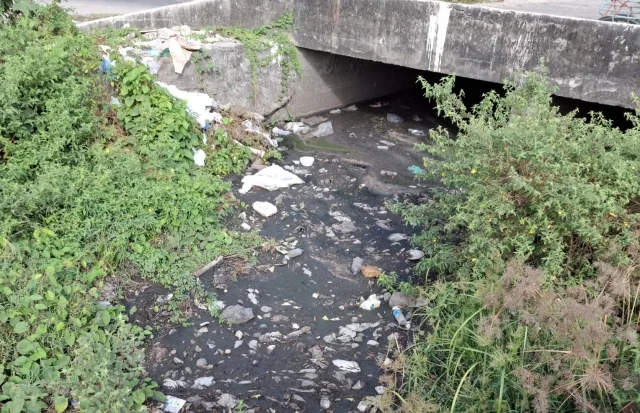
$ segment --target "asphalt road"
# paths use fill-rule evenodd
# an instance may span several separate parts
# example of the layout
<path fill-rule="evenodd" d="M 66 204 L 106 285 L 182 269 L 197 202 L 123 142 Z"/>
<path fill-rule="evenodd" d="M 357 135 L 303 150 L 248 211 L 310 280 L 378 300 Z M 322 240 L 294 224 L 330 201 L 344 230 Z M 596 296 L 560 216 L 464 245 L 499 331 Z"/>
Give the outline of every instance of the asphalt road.
<path fill-rule="evenodd" d="M 142 10 L 160 7 L 179 3 L 183 3 L 192 0 L 62 0 L 62 7 L 73 9 L 75 13 L 84 15 L 89 14 L 121 14 L 130 13 Z M 49 2 L 51 0 L 39 0 L 43 3 Z"/>

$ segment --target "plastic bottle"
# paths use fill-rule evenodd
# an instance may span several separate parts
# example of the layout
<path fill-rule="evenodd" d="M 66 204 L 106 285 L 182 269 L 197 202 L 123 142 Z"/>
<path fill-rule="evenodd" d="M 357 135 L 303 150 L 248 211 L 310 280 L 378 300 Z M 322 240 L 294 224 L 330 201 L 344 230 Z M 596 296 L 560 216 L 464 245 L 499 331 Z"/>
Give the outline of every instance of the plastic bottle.
<path fill-rule="evenodd" d="M 392 310 L 393 310 L 393 315 L 399 325 L 403 326 L 407 324 L 407 320 L 403 314 L 401 308 L 397 306 L 394 306 Z"/>

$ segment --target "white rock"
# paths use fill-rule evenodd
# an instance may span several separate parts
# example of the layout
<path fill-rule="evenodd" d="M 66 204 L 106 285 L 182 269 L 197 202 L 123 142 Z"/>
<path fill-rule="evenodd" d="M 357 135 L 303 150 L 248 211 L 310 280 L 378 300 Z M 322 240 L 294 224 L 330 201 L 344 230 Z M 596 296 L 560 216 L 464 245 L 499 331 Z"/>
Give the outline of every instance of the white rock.
<path fill-rule="evenodd" d="M 202 388 L 211 386 L 214 382 L 214 378 L 212 377 L 200 377 L 195 380 L 193 385 L 192 388 L 198 389 L 202 389 Z"/>
<path fill-rule="evenodd" d="M 234 345 L 235 350 L 236 349 L 243 345 L 243 340 L 237 340 Z"/>
<path fill-rule="evenodd" d="M 372 347 L 376 347 L 380 344 L 377 341 L 373 340 L 369 340 L 368 342 L 367 340 L 367 345 Z"/>
<path fill-rule="evenodd" d="M 404 234 L 400 233 L 394 233 L 389 236 L 388 239 L 389 240 L 393 242 L 397 242 L 401 241 L 409 239 L 408 238 L 408 236 Z"/>
<path fill-rule="evenodd" d="M 242 331 L 238 331 L 240 330 L 236 331 L 235 336 L 238 340 L 242 339 L 243 335 Z"/>
<path fill-rule="evenodd" d="M 423 258 L 425 254 L 423 253 L 425 252 L 416 249 L 412 249 L 407 251 L 408 257 L 407 259 L 410 260 L 419 260 Z"/>
<path fill-rule="evenodd" d="M 359 373 L 361 370 L 357 362 L 345 360 L 337 359 L 338 360 L 333 360 L 332 363 L 341 370 L 344 371 L 354 373 Z"/>
<path fill-rule="evenodd" d="M 313 164 L 316 158 L 308 156 L 304 156 L 300 158 L 300 164 L 305 167 L 311 167 Z"/>
<path fill-rule="evenodd" d="M 268 202 L 254 202 L 252 205 L 253 209 L 259 214 L 264 217 L 267 218 L 276 214 L 278 211 L 276 206 Z"/>
<path fill-rule="evenodd" d="M 251 230 L 251 226 L 250 225 L 246 223 L 242 223 L 241 226 L 244 230 L 249 231 Z"/>

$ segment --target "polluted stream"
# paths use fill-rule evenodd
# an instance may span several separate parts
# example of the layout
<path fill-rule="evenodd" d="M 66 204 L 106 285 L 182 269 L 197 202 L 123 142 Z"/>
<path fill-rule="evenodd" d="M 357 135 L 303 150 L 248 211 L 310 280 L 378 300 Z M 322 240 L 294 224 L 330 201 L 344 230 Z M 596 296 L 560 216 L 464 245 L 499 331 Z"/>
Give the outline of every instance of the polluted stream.
<path fill-rule="evenodd" d="M 386 391 L 379 381 L 382 365 L 390 359 L 389 345 L 405 347 L 409 339 L 405 326 L 399 326 L 392 313 L 392 305 L 404 306 L 404 315 L 409 316 L 415 298 L 396 293 L 391 299 L 375 282 L 376 271 L 395 272 L 400 280 L 411 280 L 419 252 L 411 249 L 409 239 L 418 229 L 409 227 L 384 207 L 387 201 L 419 200 L 426 186 L 413 180 L 413 171 L 422 164 L 423 154 L 414 147 L 428 138 L 408 129 L 426 132 L 439 124 L 421 97 L 409 95 L 391 98 L 385 103 L 369 102 L 305 119 L 312 131 L 325 122 L 331 122 L 333 134 L 321 137 L 287 136 L 282 138 L 283 158 L 278 164 L 299 177 L 303 183 L 271 192 L 255 186 L 243 194 L 241 176 L 233 180 L 233 195 L 248 208 L 230 221 L 230 230 L 258 231 L 262 236 L 276 240 L 271 250 L 258 252 L 258 265 L 252 266 L 233 259 L 224 259 L 200 277 L 204 288 L 216 294 L 228 322 L 222 322 L 205 308 L 191 307 L 188 326 L 162 326 L 155 332 L 147 351 L 147 371 L 176 406 L 165 405 L 164 411 L 197 412 L 211 411 L 274 412 L 345 412 L 370 411 L 372 398 Z M 136 313 L 136 323 L 154 325 L 149 309 L 166 299 L 167 291 L 152 285 L 128 299 L 127 305 L 148 310 Z M 267 202 L 277 207 L 277 212 L 266 219 L 250 207 L 256 202 Z M 366 310 L 359 305 L 375 293 L 380 301 L 380 307 Z M 313 157 L 313 165 L 300 165 L 300 157 Z M 365 270 L 360 271 L 357 260 L 354 276 L 351 265 L 358 256 Z M 394 123 L 397 119 L 389 113 L 402 117 L 402 122 Z M 249 168 L 247 175 L 258 172 Z"/>

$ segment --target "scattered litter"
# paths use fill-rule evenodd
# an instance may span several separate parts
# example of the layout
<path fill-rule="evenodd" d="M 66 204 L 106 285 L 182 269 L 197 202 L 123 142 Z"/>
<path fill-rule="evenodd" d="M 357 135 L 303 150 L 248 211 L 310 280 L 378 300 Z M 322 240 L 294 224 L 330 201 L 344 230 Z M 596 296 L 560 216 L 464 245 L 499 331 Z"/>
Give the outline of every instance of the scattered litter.
<path fill-rule="evenodd" d="M 302 166 L 307 167 L 311 167 L 313 164 L 315 160 L 314 157 L 306 156 L 302 156 L 299 161 Z"/>
<path fill-rule="evenodd" d="M 345 360 L 337 359 L 339 360 L 333 360 L 332 363 L 341 370 L 353 373 L 359 373 L 361 370 L 357 362 Z"/>
<path fill-rule="evenodd" d="M 259 171 L 253 175 L 245 176 L 242 180 L 243 185 L 238 193 L 245 194 L 254 186 L 260 187 L 269 191 L 273 191 L 279 189 L 287 188 L 293 185 L 306 183 L 301 178 L 294 174 L 285 170 L 278 165 L 273 165 Z"/>
<path fill-rule="evenodd" d="M 241 226 L 244 230 L 249 231 L 251 230 L 251 226 L 250 225 L 246 223 L 242 223 Z"/>
<path fill-rule="evenodd" d="M 166 400 L 162 408 L 165 412 L 172 413 L 179 413 L 179 412 L 186 403 L 186 400 L 171 396 L 166 396 Z"/>
<path fill-rule="evenodd" d="M 407 251 L 408 256 L 407 259 L 413 261 L 422 259 L 424 256 L 425 255 L 424 252 L 416 249 L 412 249 Z"/>
<path fill-rule="evenodd" d="M 384 170 L 381 170 L 381 175 L 386 176 L 394 177 L 397 176 L 397 172 L 388 171 Z"/>
<path fill-rule="evenodd" d="M 210 387 L 214 382 L 214 378 L 209 376 L 207 377 L 201 377 L 196 379 L 193 384 L 192 388 L 197 389 L 202 389 L 205 387 Z"/>
<path fill-rule="evenodd" d="M 199 45 L 193 45 L 189 44 L 183 40 L 176 37 L 177 36 L 172 36 L 168 42 L 168 46 L 174 68 L 175 73 L 182 74 L 183 70 L 185 66 L 189 61 L 193 51 L 201 50 Z"/>
<path fill-rule="evenodd" d="M 264 217 L 267 218 L 277 213 L 277 207 L 274 205 L 268 202 L 254 202 L 252 205 L 253 209 L 259 214 Z"/>
<path fill-rule="evenodd" d="M 221 317 L 222 319 L 231 324 L 241 324 L 245 323 L 254 318 L 253 310 L 250 308 L 246 308 L 240 305 L 232 305 L 234 306 L 229 306 L 222 312 Z"/>
<path fill-rule="evenodd" d="M 383 107 L 388 105 L 388 102 L 377 102 L 373 104 L 368 105 L 373 108 L 378 108 Z"/>
<path fill-rule="evenodd" d="M 394 143 L 386 140 L 380 140 L 379 142 L 384 145 L 386 146 L 393 147 L 397 144 Z"/>
<path fill-rule="evenodd" d="M 376 294 L 371 294 L 368 299 L 364 301 L 360 304 L 360 308 L 366 310 L 370 311 L 380 307 L 381 301 L 377 298 Z"/>
<path fill-rule="evenodd" d="M 355 106 L 357 105 L 352 105 L 350 106 L 345 108 L 342 110 L 349 111 L 356 111 L 359 109 Z"/>
<path fill-rule="evenodd" d="M 182 91 L 173 85 L 168 85 L 161 82 L 156 82 L 156 84 L 165 89 L 173 96 L 187 102 L 187 109 L 196 119 L 200 126 L 204 128 L 207 123 L 214 121 L 218 123 L 222 123 L 222 116 L 218 113 L 210 111 L 218 107 L 218 103 L 207 94 L 203 93 Z"/>
<path fill-rule="evenodd" d="M 362 258 L 358 257 L 357 257 L 353 259 L 351 267 L 351 271 L 353 275 L 357 275 L 360 271 L 362 267 L 364 261 Z"/>
<path fill-rule="evenodd" d="M 404 316 L 400 307 L 394 305 L 393 310 L 393 315 L 399 325 L 403 326 L 407 324 L 407 320 Z"/>
<path fill-rule="evenodd" d="M 376 386 L 375 389 L 378 394 L 381 395 L 386 391 L 386 387 L 384 386 Z"/>
<path fill-rule="evenodd" d="M 413 129 L 408 129 L 408 130 L 412 135 L 419 136 L 425 136 L 425 132 L 423 130 Z"/>
<path fill-rule="evenodd" d="M 341 109 L 334 109 L 336 110 L 332 110 L 328 113 L 333 114 L 339 114 L 341 113 Z"/>
<path fill-rule="evenodd" d="M 397 242 L 401 241 L 409 239 L 408 238 L 408 236 L 404 234 L 400 233 L 394 233 L 389 236 L 388 239 L 389 240 L 393 242 Z"/>
<path fill-rule="evenodd" d="M 424 172 L 424 169 L 416 165 L 412 165 L 407 168 L 407 169 L 415 175 L 416 175 L 420 174 Z"/>
<path fill-rule="evenodd" d="M 334 132 L 333 128 L 332 127 L 332 122 L 328 121 L 330 122 L 325 122 L 318 125 L 316 129 L 311 133 L 311 136 L 316 137 L 325 137 L 333 134 Z"/>
<path fill-rule="evenodd" d="M 218 257 L 206 265 L 194 272 L 194 276 L 199 277 L 206 272 L 212 268 L 217 265 L 223 260 L 223 256 L 218 256 Z"/>
<path fill-rule="evenodd" d="M 257 297 L 256 297 L 255 293 L 252 292 L 248 294 L 248 298 L 251 302 L 252 304 L 257 305 L 258 303 Z"/>
<path fill-rule="evenodd" d="M 387 120 L 392 123 L 400 123 L 404 121 L 404 119 L 398 115 L 392 113 L 388 113 L 387 116 Z"/>
<path fill-rule="evenodd" d="M 194 162 L 196 165 L 201 167 L 205 165 L 206 153 L 201 149 L 194 150 L 196 149 L 192 147 L 193 154 L 194 152 L 193 158 Z"/>
<path fill-rule="evenodd" d="M 110 105 L 117 106 L 121 104 L 117 97 L 111 96 L 110 99 Z"/>
<path fill-rule="evenodd" d="M 378 144 L 377 149 L 382 150 L 388 150 L 389 148 L 389 146 L 379 145 Z"/>
<path fill-rule="evenodd" d="M 290 131 L 296 134 L 304 134 L 308 133 L 310 129 L 309 127 L 304 125 L 304 123 L 300 122 L 290 122 L 286 124 L 284 129 L 287 131 Z"/>
<path fill-rule="evenodd" d="M 291 131 L 284 130 L 277 127 L 274 127 L 272 130 L 272 134 L 276 136 L 287 136 L 291 134 Z"/>
<path fill-rule="evenodd" d="M 246 119 L 240 124 L 245 128 L 245 132 L 261 134 L 260 128 L 256 125 L 250 120 Z"/>
<path fill-rule="evenodd" d="M 301 121 L 306 124 L 313 126 L 314 126 L 323 122 L 327 122 L 328 118 L 320 116 L 312 116 L 314 117 L 306 118 L 302 118 Z"/>
<path fill-rule="evenodd" d="M 300 248 L 296 248 L 287 252 L 287 258 L 292 259 L 300 256 L 303 254 L 304 250 Z"/>
<path fill-rule="evenodd" d="M 413 115 L 412 117 L 413 121 L 417 122 L 421 122 L 423 119 L 418 115 Z"/>
<path fill-rule="evenodd" d="M 383 271 L 379 268 L 374 266 L 368 265 L 361 267 L 361 272 L 365 278 L 379 278 L 382 272 Z"/>

